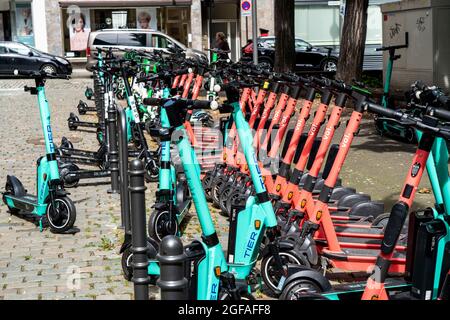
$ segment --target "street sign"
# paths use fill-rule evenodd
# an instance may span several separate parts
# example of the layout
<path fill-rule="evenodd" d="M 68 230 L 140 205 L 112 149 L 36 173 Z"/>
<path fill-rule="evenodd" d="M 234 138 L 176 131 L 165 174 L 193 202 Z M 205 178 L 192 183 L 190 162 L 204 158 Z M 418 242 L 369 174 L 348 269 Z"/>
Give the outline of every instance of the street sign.
<path fill-rule="evenodd" d="M 252 14 L 252 5 L 250 0 L 242 0 L 241 3 L 241 16 L 245 17 L 253 15 Z"/>

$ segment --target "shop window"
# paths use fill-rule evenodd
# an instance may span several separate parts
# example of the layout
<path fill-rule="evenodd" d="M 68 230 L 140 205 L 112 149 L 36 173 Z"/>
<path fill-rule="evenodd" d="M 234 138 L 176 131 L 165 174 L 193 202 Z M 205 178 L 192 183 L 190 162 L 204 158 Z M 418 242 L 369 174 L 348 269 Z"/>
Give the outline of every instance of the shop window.
<path fill-rule="evenodd" d="M 190 12 L 189 8 L 162 8 L 160 13 L 161 19 L 160 23 L 161 31 L 165 33 L 174 38 L 180 42 L 186 45 L 188 44 L 188 34 L 190 31 Z"/>

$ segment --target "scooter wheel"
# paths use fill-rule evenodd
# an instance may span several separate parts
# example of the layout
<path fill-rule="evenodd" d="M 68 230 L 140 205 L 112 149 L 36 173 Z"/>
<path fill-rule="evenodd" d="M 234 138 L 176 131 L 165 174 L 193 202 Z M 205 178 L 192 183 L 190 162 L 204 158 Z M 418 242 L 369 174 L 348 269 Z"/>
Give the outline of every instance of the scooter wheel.
<path fill-rule="evenodd" d="M 220 199 L 219 204 L 221 211 L 219 212 L 220 214 L 221 215 L 225 217 L 229 217 L 231 211 L 228 211 L 227 205 L 227 201 L 231 195 L 233 193 L 234 189 L 231 184 L 226 184 L 228 185 L 225 185 L 220 194 Z"/>
<path fill-rule="evenodd" d="M 168 210 L 164 211 L 153 211 L 149 218 L 148 227 L 148 233 L 151 238 L 160 243 L 164 237 L 168 235 L 172 235 L 177 236 L 179 228 L 177 221 L 171 221 L 171 216 Z"/>
<path fill-rule="evenodd" d="M 61 139 L 61 143 L 60 147 L 63 148 L 68 149 L 72 149 L 74 148 L 73 144 L 68 138 L 64 137 Z"/>
<path fill-rule="evenodd" d="M 250 293 L 245 291 L 241 292 L 240 293 L 240 301 L 251 301 L 256 300 L 254 296 Z M 222 291 L 224 292 L 219 292 L 219 296 L 218 300 L 229 301 L 233 300 L 233 298 L 230 293 L 224 290 Z"/>
<path fill-rule="evenodd" d="M 158 182 L 159 178 L 159 168 L 157 165 L 153 165 L 149 164 L 152 162 L 148 162 L 150 163 L 146 165 L 145 172 L 145 180 L 147 183 L 152 182 Z"/>
<path fill-rule="evenodd" d="M 11 195 L 14 196 L 16 195 L 16 193 L 13 186 L 9 183 L 7 181 L 5 188 L 6 193 Z M 16 208 L 8 206 L 7 206 L 11 214 L 16 214 L 20 212 L 20 210 Z M 6 205 L 6 200 L 4 200 L 4 201 Z"/>
<path fill-rule="evenodd" d="M 213 203 L 213 204 L 215 207 L 219 207 L 220 197 L 220 191 L 222 187 L 225 182 L 223 178 L 221 176 L 220 179 L 219 177 L 215 183 L 214 181 L 211 190 L 211 196 Z"/>
<path fill-rule="evenodd" d="M 236 199 L 241 198 L 239 197 L 243 196 L 243 195 L 240 190 L 235 190 L 228 198 L 226 202 L 226 206 L 228 214 L 231 215 L 232 207 L 232 205 Z"/>
<path fill-rule="evenodd" d="M 67 176 L 70 172 L 79 171 L 79 167 L 76 164 L 72 163 L 64 163 L 59 166 L 59 171 L 61 179 L 64 183 L 64 187 L 67 188 L 74 188 L 78 186 L 79 180 L 80 179 L 74 178 L 68 178 Z"/>
<path fill-rule="evenodd" d="M 328 300 L 319 294 L 323 291 L 320 285 L 315 281 L 311 279 L 307 278 L 300 278 L 292 281 L 286 285 L 281 294 L 279 298 L 281 300 Z"/>
<path fill-rule="evenodd" d="M 57 197 L 52 204 L 52 202 L 48 203 L 46 211 L 46 215 L 51 231 L 55 233 L 62 233 L 67 231 L 71 229 L 75 223 L 76 217 L 76 210 L 75 206 L 70 198 L 66 197 Z"/>
<path fill-rule="evenodd" d="M 412 128 L 406 128 L 405 131 L 405 138 L 408 143 L 412 144 L 416 144 L 417 142 L 415 130 Z"/>
<path fill-rule="evenodd" d="M 378 215 L 373 221 L 371 225 L 373 226 L 371 227 L 376 227 L 380 228 L 385 229 L 389 220 L 390 214 L 391 213 L 385 213 Z"/>
<path fill-rule="evenodd" d="M 261 271 L 263 280 L 266 286 L 274 293 L 278 291 L 278 286 L 281 279 L 283 270 L 276 270 L 275 260 L 273 255 L 267 255 L 262 259 L 261 266 Z M 279 255 L 283 265 L 292 264 L 300 265 L 310 267 L 310 263 L 308 262 L 306 258 L 302 257 L 293 250 L 286 251 L 280 251 Z"/>
<path fill-rule="evenodd" d="M 87 104 L 84 102 L 80 100 L 80 101 L 77 107 L 78 111 L 79 114 L 81 115 L 85 115 L 87 112 Z"/>
<path fill-rule="evenodd" d="M 131 251 L 131 246 L 128 246 L 122 253 L 121 261 L 122 271 L 124 277 L 126 281 L 131 281 L 133 275 L 132 260 L 133 255 Z M 159 250 L 159 246 L 152 238 L 147 238 L 148 256 L 148 260 L 155 260 L 156 254 Z M 150 279 L 150 284 L 156 285 L 157 277 L 153 275 L 149 275 Z"/>
<path fill-rule="evenodd" d="M 205 194 L 207 201 L 211 201 L 212 200 L 211 195 L 211 190 L 212 189 L 208 188 L 208 184 L 209 185 L 212 178 L 211 173 L 209 172 L 207 172 L 202 180 L 202 186 L 205 192 Z"/>
<path fill-rule="evenodd" d="M 79 122 L 79 118 L 78 117 L 73 115 L 74 114 L 71 114 L 68 120 L 68 126 L 69 130 L 76 130 L 78 126 L 74 123 L 76 122 Z"/>

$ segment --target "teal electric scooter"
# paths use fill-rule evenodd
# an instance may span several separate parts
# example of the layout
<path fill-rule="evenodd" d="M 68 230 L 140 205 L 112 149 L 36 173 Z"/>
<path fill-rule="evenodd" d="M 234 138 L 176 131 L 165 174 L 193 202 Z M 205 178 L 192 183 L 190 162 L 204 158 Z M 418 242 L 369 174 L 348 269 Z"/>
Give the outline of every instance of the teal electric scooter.
<path fill-rule="evenodd" d="M 408 127 L 388 118 L 375 116 L 375 123 L 377 131 L 380 135 L 384 135 L 411 143 L 415 143 L 417 142 L 414 128 Z M 405 44 L 392 46 L 387 46 L 375 49 L 378 51 L 388 51 L 389 55 L 386 69 L 385 80 L 381 105 L 387 108 L 393 109 L 394 108 L 390 93 L 390 87 L 394 63 L 397 60 L 401 58 L 401 55 L 396 55 L 396 50 L 406 48 L 409 46 L 409 35 L 407 31 L 405 34 Z"/>
<path fill-rule="evenodd" d="M 60 178 L 53 140 L 50 118 L 50 108 L 45 93 L 45 82 L 46 78 L 68 79 L 68 75 L 50 75 L 45 73 L 33 72 L 24 72 L 15 70 L 15 75 L 35 79 L 36 87 L 25 87 L 25 91 L 33 95 L 37 95 L 46 151 L 46 156 L 39 158 L 37 168 L 36 195 L 29 194 L 17 177 L 8 175 L 5 188 L 3 195 L 3 202 L 8 206 L 10 213 L 18 215 L 26 218 L 29 217 L 37 221 L 41 230 L 48 225 L 53 233 L 70 233 L 78 232 L 73 228 L 76 218 L 76 209 L 74 204 L 64 189 L 63 184 Z"/>
<path fill-rule="evenodd" d="M 166 110 L 172 130 L 179 133 L 175 139 L 202 230 L 202 238 L 185 248 L 186 254 L 194 272 L 190 274 L 190 299 L 206 300 L 229 299 L 252 299 L 251 292 L 251 284 L 254 279 L 253 270 L 257 261 L 260 247 L 264 235 L 268 237 L 268 242 L 265 246 L 268 252 L 274 256 L 279 268 L 283 270 L 283 279 L 296 271 L 300 266 L 283 265 L 279 255 L 279 244 L 276 240 L 279 234 L 276 217 L 270 200 L 265 187 L 252 143 L 252 134 L 239 105 L 239 92 L 235 86 L 228 85 L 227 96 L 229 104 L 220 108 L 221 112 L 231 112 L 236 124 L 243 151 L 247 161 L 255 189 L 257 195 L 239 199 L 234 203 L 230 223 L 228 248 L 226 257 L 220 243 L 213 223 L 200 178 L 198 162 L 183 125 L 183 121 L 188 108 L 202 108 L 198 105 L 189 106 L 184 100 L 170 101 L 163 106 Z M 149 266 L 149 273 L 152 266 L 153 262 Z"/>

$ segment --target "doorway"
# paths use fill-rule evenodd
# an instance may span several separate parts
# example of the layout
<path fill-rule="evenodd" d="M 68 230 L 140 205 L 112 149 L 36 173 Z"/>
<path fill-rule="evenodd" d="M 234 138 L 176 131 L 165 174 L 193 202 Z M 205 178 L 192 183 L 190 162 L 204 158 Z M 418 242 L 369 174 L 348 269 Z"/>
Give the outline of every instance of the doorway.
<path fill-rule="evenodd" d="M 11 28 L 10 15 L 9 11 L 0 11 L 0 41 L 11 41 Z"/>
<path fill-rule="evenodd" d="M 231 60 L 235 62 L 240 59 L 240 37 L 238 31 L 238 19 L 213 19 L 211 25 L 211 30 L 209 30 L 209 34 L 210 44 L 214 45 L 215 41 L 215 36 L 217 32 L 221 32 L 225 33 L 228 42 L 230 46 L 231 53 L 230 56 Z"/>

